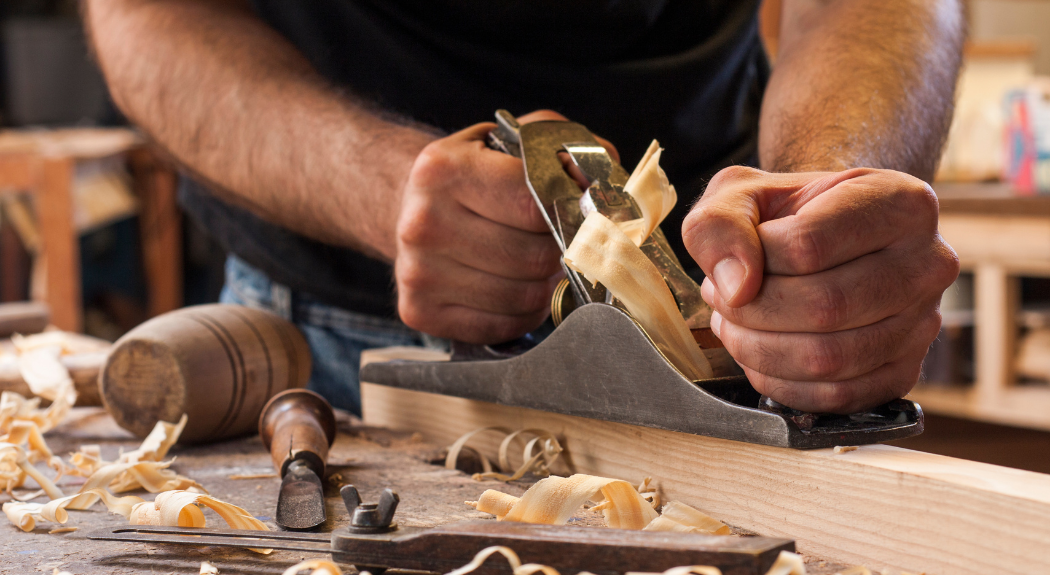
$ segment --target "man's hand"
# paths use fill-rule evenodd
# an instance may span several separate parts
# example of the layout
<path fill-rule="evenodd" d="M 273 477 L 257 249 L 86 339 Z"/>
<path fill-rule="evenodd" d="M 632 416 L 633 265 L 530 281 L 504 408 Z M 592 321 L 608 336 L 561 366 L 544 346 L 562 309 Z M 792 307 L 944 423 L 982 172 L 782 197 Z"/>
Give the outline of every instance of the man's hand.
<path fill-rule="evenodd" d="M 395 265 L 400 318 L 409 326 L 429 334 L 475 343 L 495 343 L 512 339 L 538 327 L 548 315 L 551 295 L 561 276 L 560 251 L 525 182 L 522 160 L 486 147 L 484 139 L 496 125 L 484 122 L 432 143 L 423 150 L 412 167 L 403 195 L 397 229 L 397 254 Z M 541 120 L 566 120 L 562 115 L 541 110 L 517 119 L 522 123 Z"/>
<path fill-rule="evenodd" d="M 900 172 L 861 168 L 835 173 L 774 174 L 743 167 L 730 167 L 717 174 L 682 226 L 686 247 L 707 275 L 701 294 L 716 311 L 710 324 L 758 391 L 785 405 L 805 411 L 851 413 L 903 396 L 917 383 L 921 364 L 940 327 L 939 301 L 942 293 L 958 276 L 958 258 L 937 232 L 938 203 L 931 189 L 923 181 Z"/>

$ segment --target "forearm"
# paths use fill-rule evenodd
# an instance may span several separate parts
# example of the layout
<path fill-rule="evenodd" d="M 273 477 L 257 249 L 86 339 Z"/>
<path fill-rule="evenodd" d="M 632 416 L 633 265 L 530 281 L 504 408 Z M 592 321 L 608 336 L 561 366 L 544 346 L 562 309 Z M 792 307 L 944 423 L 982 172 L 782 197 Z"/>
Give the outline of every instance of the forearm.
<path fill-rule="evenodd" d="M 270 221 L 319 240 L 355 248 L 391 260 L 396 253 L 394 231 L 400 206 L 400 195 L 416 155 L 435 135 L 385 118 L 329 88 L 294 47 L 256 18 L 242 2 L 195 0 L 87 0 L 85 17 L 95 50 L 116 103 L 126 115 L 190 169 L 212 183 L 217 192 Z"/>
<path fill-rule="evenodd" d="M 950 123 L 964 31 L 962 11 L 957 0 L 891 0 L 877 1 L 815 0 L 785 0 L 778 59 L 764 98 L 761 115 L 759 150 L 761 167 L 768 171 L 791 172 L 821 170 L 835 171 L 860 166 L 895 169 L 929 181 L 933 175 Z"/>

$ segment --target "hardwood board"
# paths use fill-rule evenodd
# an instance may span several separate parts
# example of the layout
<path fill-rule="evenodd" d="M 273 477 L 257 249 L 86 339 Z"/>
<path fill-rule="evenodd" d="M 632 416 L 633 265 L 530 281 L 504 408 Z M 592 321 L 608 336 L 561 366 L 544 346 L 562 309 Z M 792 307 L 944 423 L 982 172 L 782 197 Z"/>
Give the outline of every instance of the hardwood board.
<path fill-rule="evenodd" d="M 480 427 L 544 428 L 562 437 L 575 471 L 636 481 L 651 475 L 666 500 L 680 499 L 732 525 L 770 536 L 795 538 L 801 551 L 847 563 L 941 574 L 1031 573 L 1034 567 L 1050 564 L 1050 476 L 880 445 L 836 455 L 830 450 L 799 451 L 760 446 L 391 388 L 362 382 L 364 416 L 366 423 L 422 433 L 428 441 L 448 444 L 464 433 Z M 365 352 L 362 363 L 399 358 L 440 360 L 442 354 L 401 349 Z M 494 453 L 495 439 L 479 446 Z"/>

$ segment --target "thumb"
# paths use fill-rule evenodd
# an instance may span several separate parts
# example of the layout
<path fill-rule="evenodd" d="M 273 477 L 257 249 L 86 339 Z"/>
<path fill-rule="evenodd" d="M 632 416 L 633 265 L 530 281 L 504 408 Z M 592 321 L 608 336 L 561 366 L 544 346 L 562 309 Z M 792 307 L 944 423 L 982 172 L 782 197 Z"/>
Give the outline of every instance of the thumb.
<path fill-rule="evenodd" d="M 733 166 L 722 170 L 712 179 L 704 193 L 685 218 L 682 230 L 685 247 L 710 279 L 722 300 L 731 307 L 740 307 L 752 301 L 762 286 L 765 255 L 757 230 L 763 215 L 777 199 L 796 191 L 806 181 L 806 177 L 799 174 L 773 174 L 741 166 Z"/>

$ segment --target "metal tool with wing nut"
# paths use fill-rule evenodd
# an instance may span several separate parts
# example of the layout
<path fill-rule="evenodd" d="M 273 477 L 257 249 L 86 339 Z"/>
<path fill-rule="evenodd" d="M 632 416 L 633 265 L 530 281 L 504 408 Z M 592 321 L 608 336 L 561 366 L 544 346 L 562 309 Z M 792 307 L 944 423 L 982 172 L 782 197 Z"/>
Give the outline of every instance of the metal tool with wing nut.
<path fill-rule="evenodd" d="M 719 536 L 690 533 L 643 531 L 489 521 L 470 521 L 429 528 L 400 526 L 392 520 L 400 498 L 390 489 L 384 490 L 378 504 L 362 504 L 354 486 L 344 486 L 341 493 L 352 518 L 350 524 L 327 534 L 141 526 L 126 526 L 95 531 L 87 535 L 89 539 L 102 540 L 284 550 L 319 554 L 330 553 L 335 562 L 349 564 L 377 575 L 389 569 L 445 573 L 469 563 L 479 551 L 495 545 L 512 548 L 525 563 L 539 563 L 551 566 L 565 575 L 586 571 L 599 574 L 663 571 L 677 566 L 710 565 L 718 568 L 726 575 L 758 575 L 766 573 L 781 551 L 794 551 L 794 541 L 777 538 Z M 494 575 L 509 572 L 505 562 L 493 560 L 485 563 L 476 573 Z"/>
<path fill-rule="evenodd" d="M 639 247 L 662 274 L 696 340 L 720 377 L 697 381 L 686 379 L 660 352 L 645 331 L 601 285 L 594 286 L 563 263 L 566 278 L 555 293 L 551 312 L 557 326 L 551 335 L 537 344 L 526 340 L 498 346 L 454 345 L 451 362 L 394 361 L 368 364 L 361 370 L 361 380 L 371 383 L 592 418 L 781 447 L 814 448 L 882 442 L 915 435 L 924 429 L 921 407 L 909 400 L 897 399 L 864 413 L 844 415 L 806 413 L 793 410 L 757 393 L 708 328 L 712 311 L 701 298 L 699 285 L 685 272 L 659 228 Z M 520 124 L 507 111 L 496 113 L 497 127 L 489 136 L 489 146 L 522 159 L 528 186 L 562 251 L 570 245 L 587 214 L 596 210 L 616 223 L 642 217 L 634 198 L 623 189 L 629 176 L 584 126 L 572 122 L 549 121 Z M 560 154 L 566 155 L 591 183 L 584 191 L 566 172 Z"/>

